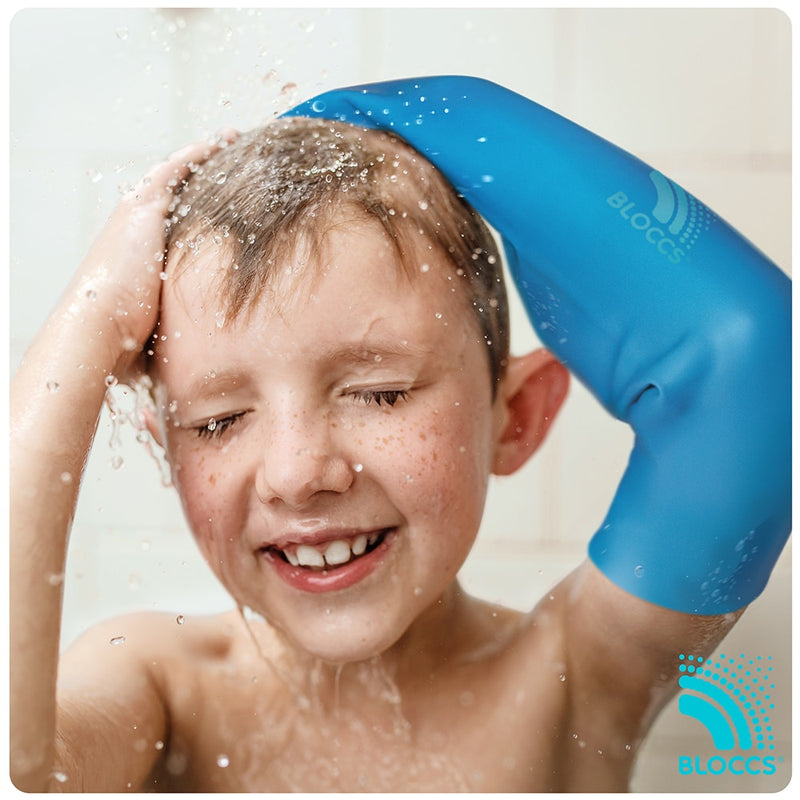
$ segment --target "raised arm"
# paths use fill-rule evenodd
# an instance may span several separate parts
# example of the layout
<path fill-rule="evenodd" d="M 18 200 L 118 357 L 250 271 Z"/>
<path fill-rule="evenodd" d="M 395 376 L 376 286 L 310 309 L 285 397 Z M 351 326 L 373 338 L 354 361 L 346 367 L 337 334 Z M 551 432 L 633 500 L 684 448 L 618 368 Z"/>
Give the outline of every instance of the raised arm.
<path fill-rule="evenodd" d="M 631 424 L 637 437 L 630 461 L 606 518 L 590 542 L 589 556 L 602 573 L 623 590 L 659 606 L 691 614 L 717 615 L 743 608 L 761 592 L 790 531 L 790 281 L 774 264 L 696 198 L 630 154 L 526 98 L 487 81 L 461 77 L 433 77 L 356 87 L 322 94 L 290 112 L 391 129 L 430 159 L 504 237 L 511 269 L 535 329 L 545 343 L 615 416 Z"/>
<path fill-rule="evenodd" d="M 199 143 L 179 151 L 155 168 L 122 200 L 57 305 L 28 350 L 10 385 L 10 457 L 11 545 L 10 587 L 11 635 L 11 778 L 19 789 L 38 792 L 60 784 L 57 764 L 66 759 L 73 767 L 69 780 L 79 786 L 83 769 L 93 770 L 92 760 L 101 752 L 114 768 L 114 757 L 107 751 L 117 740 L 109 717 L 100 710 L 82 715 L 74 710 L 68 715 L 72 724 L 86 723 L 85 751 L 77 747 L 56 759 L 56 751 L 77 744 L 57 732 L 56 686 L 63 578 L 69 533 L 82 475 L 111 377 L 124 380 L 132 370 L 157 320 L 162 268 L 155 255 L 164 249 L 165 222 L 173 187 L 188 174 L 191 163 L 203 161 L 218 145 Z M 125 758 L 144 758 L 127 745 Z"/>

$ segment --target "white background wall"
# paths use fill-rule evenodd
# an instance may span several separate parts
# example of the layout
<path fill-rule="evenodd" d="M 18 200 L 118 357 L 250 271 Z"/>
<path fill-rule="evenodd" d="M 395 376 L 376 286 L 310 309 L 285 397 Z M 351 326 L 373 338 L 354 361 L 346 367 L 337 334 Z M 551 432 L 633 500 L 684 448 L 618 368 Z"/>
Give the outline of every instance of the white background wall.
<path fill-rule="evenodd" d="M 469 73 L 489 78 L 529 96 L 634 152 L 701 198 L 789 271 L 791 251 L 791 123 L 790 21 L 781 11 L 752 9 L 662 10 L 484 9 L 145 9 L 23 10 L 11 20 L 10 362 L 13 369 L 118 197 L 149 165 L 180 145 L 230 125 L 247 130 L 320 90 L 346 84 L 431 73 Z M 186 615 L 226 609 L 231 604 L 195 551 L 173 492 L 161 484 L 159 469 L 127 420 L 120 427 L 118 444 L 106 413 L 87 471 L 74 529 L 66 578 L 64 643 L 97 620 L 129 609 L 156 608 Z M 584 556 L 586 543 L 604 515 L 632 444 L 628 430 L 610 418 L 575 384 L 562 419 L 540 455 L 520 474 L 493 485 L 483 532 L 463 573 L 466 586 L 484 597 L 526 609 Z M 673 706 L 658 721 L 641 757 L 633 788 L 644 791 L 776 790 L 789 776 L 790 644 L 790 558 L 787 550 L 766 593 L 750 609 L 722 649 L 772 656 L 776 671 L 776 752 L 786 759 L 773 779 L 686 778 L 677 774 L 677 754 L 703 753 L 707 734 Z M 518 352 L 536 341 L 517 303 L 513 347 Z M 130 396 L 116 393 L 123 410 L 133 408 Z"/>

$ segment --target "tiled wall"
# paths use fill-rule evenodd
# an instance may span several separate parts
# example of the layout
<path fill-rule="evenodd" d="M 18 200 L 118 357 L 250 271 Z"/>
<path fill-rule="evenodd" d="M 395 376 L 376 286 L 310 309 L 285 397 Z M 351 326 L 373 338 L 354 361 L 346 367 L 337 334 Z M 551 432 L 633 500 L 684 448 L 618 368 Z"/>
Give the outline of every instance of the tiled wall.
<path fill-rule="evenodd" d="M 10 341 L 12 370 L 118 196 L 150 164 L 183 143 L 229 125 L 246 130 L 315 92 L 338 85 L 420 74 L 464 72 L 491 78 L 545 104 L 639 155 L 696 194 L 789 271 L 791 251 L 790 22 L 780 11 L 744 9 L 690 10 L 460 9 L 24 10 L 11 23 L 11 204 Z M 99 618 L 142 606 L 189 615 L 228 607 L 229 602 L 195 552 L 172 491 L 162 486 L 158 467 L 126 421 L 119 430 L 121 444 L 109 445 L 115 432 L 106 413 L 87 471 L 67 569 L 64 642 Z M 540 455 L 519 474 L 493 485 L 483 531 L 463 574 L 468 587 L 488 598 L 526 609 L 583 556 L 587 540 L 603 516 L 632 444 L 628 430 L 608 417 L 578 385 L 574 387 L 563 416 Z M 746 653 L 770 654 L 781 671 L 775 711 L 784 779 L 789 770 L 790 572 L 786 553 L 766 594 L 750 609 L 726 645 Z M 655 726 L 641 758 L 634 788 L 653 791 L 774 789 L 783 784 L 759 778 L 692 778 L 677 775 L 676 756 L 699 751 L 704 733 L 672 706 Z M 532 347 L 536 341 L 516 303 L 514 350 Z M 134 407 L 129 395 L 116 394 L 123 411 Z"/>

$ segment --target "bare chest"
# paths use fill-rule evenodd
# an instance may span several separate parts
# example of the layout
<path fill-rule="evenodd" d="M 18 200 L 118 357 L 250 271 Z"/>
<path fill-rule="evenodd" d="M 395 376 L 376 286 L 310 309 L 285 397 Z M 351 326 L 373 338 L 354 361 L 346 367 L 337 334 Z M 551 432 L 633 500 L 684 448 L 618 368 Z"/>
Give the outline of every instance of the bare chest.
<path fill-rule="evenodd" d="M 287 684 L 260 686 L 258 679 L 242 685 L 243 675 L 233 674 L 186 693 L 176 704 L 172 734 L 153 779 L 155 791 L 250 792 L 369 792 L 542 791 L 555 789 L 553 768 L 563 736 L 558 723 L 563 702 L 563 685 L 556 680 L 535 690 L 510 684 L 489 674 L 477 681 L 469 669 L 423 686 L 401 689 L 386 675 L 374 674 L 315 691 L 307 685 L 302 692 Z"/>

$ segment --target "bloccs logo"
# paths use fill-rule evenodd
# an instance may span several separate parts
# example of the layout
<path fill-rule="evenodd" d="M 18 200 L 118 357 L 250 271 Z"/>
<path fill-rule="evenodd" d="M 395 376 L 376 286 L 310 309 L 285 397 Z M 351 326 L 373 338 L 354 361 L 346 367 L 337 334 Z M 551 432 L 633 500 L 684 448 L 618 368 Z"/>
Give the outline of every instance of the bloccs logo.
<path fill-rule="evenodd" d="M 708 757 L 681 755 L 678 759 L 678 770 L 681 775 L 773 775 L 782 759 L 774 754 L 774 739 L 771 718 L 775 708 L 771 693 L 775 689 L 771 656 L 748 659 L 742 654 L 738 659 L 723 654 L 705 661 L 699 656 L 680 654 L 679 659 L 679 685 L 681 689 L 678 706 L 680 713 L 701 723 L 707 731 L 718 754 Z"/>
<path fill-rule="evenodd" d="M 622 218 L 665 258 L 672 264 L 679 264 L 716 218 L 706 206 L 658 171 L 652 170 L 648 176 L 655 193 L 654 204 L 642 207 L 624 191 L 617 191 L 606 199 L 607 204 L 617 210 Z"/>

